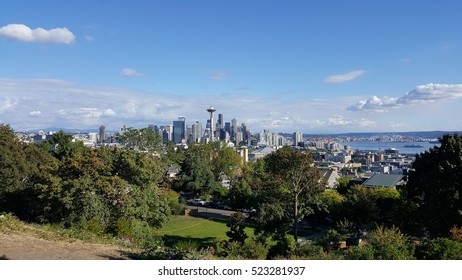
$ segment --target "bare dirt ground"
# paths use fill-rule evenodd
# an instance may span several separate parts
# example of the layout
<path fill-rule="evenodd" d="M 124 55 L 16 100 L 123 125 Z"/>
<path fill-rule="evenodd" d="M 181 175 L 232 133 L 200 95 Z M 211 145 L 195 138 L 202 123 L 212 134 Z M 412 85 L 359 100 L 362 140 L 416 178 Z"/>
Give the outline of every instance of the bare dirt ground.
<path fill-rule="evenodd" d="M 118 260 L 131 259 L 130 257 L 135 252 L 129 248 L 106 244 L 85 243 L 79 240 L 45 240 L 31 233 L 11 231 L 6 233 L 0 231 L 0 259 L 23 260 Z"/>

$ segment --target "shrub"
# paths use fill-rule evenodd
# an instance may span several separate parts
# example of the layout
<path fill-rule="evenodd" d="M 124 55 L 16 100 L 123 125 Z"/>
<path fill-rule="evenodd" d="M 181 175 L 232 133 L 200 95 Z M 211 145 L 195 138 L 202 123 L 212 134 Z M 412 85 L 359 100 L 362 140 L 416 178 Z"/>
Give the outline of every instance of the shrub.
<path fill-rule="evenodd" d="M 368 243 L 372 247 L 374 254 L 374 259 L 381 260 L 405 260 L 414 259 L 413 252 L 413 247 L 411 246 L 407 237 L 401 233 L 399 229 L 395 227 L 389 228 L 384 228 L 383 226 L 379 226 L 370 235 L 367 239 Z"/>
<path fill-rule="evenodd" d="M 352 260 L 374 260 L 374 248 L 370 245 L 367 244 L 363 246 L 350 246 L 345 252 L 344 250 L 344 255 L 345 259 Z"/>
<path fill-rule="evenodd" d="M 268 249 L 265 245 L 261 243 L 251 239 L 247 239 L 243 244 L 239 242 L 231 242 L 227 243 L 226 248 L 226 259 L 239 260 L 245 259 L 266 260 L 268 253 Z"/>
<path fill-rule="evenodd" d="M 462 243 L 457 241 L 451 240 L 447 238 L 436 238 L 425 243 L 418 247 L 416 251 L 416 255 L 418 259 L 437 260 L 462 260 Z"/>
<path fill-rule="evenodd" d="M 341 256 L 336 254 L 334 254 L 324 251 L 323 247 L 312 243 L 307 243 L 302 245 L 301 245 L 296 249 L 295 253 L 296 259 L 315 260 L 326 260 L 337 259 L 341 258 Z"/>

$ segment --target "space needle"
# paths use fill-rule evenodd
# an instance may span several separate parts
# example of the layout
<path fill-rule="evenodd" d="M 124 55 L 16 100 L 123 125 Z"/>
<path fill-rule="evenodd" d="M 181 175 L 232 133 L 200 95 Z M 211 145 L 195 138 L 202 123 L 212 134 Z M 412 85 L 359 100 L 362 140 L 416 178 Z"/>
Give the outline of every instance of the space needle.
<path fill-rule="evenodd" d="M 210 141 L 211 143 L 214 139 L 214 123 L 213 114 L 216 110 L 212 105 L 211 107 L 207 109 L 207 112 L 211 113 L 210 114 Z"/>

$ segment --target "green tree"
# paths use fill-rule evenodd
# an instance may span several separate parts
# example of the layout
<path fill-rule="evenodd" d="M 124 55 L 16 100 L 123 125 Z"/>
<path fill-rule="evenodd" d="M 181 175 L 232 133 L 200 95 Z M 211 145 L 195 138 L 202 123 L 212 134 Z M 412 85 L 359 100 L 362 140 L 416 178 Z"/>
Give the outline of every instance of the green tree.
<path fill-rule="evenodd" d="M 462 260 L 462 243 L 457 241 L 451 240 L 447 238 L 440 238 L 442 237 L 430 240 L 417 247 L 416 252 L 416 256 L 418 259 L 433 260 Z"/>
<path fill-rule="evenodd" d="M 86 149 L 82 141 L 73 141 L 73 138 L 71 134 L 68 134 L 62 131 L 60 131 L 54 134 L 52 140 L 48 140 L 51 145 L 51 151 L 54 156 L 60 160 L 63 161 L 78 155 L 81 155 Z"/>
<path fill-rule="evenodd" d="M 44 189 L 48 187 L 55 186 L 59 181 L 55 174 L 57 167 L 57 161 L 48 153 L 41 150 L 34 145 L 25 144 L 18 140 L 10 126 L 6 125 L 0 125 L 0 211 L 12 212 L 20 218 L 28 220 L 37 220 L 43 211 L 47 200 Z"/>
<path fill-rule="evenodd" d="M 394 224 L 397 211 L 400 204 L 400 196 L 399 192 L 393 189 L 382 187 L 378 187 L 370 188 L 359 185 L 355 185 L 349 189 L 345 195 L 345 197 L 342 208 L 339 215 L 339 218 L 344 218 L 355 223 L 358 229 L 365 228 L 370 228 L 378 224 L 385 224 L 390 226 Z"/>
<path fill-rule="evenodd" d="M 337 189 L 337 190 L 340 194 L 344 194 L 348 191 L 349 187 L 349 183 L 351 179 L 349 176 L 343 176 L 337 179 L 338 184 Z"/>
<path fill-rule="evenodd" d="M 248 236 L 245 231 L 246 225 L 246 219 L 245 215 L 239 212 L 234 212 L 231 216 L 229 220 L 226 225 L 229 227 L 229 231 L 226 232 L 226 234 L 229 238 L 229 242 L 235 242 L 244 243 L 245 239 L 247 239 Z"/>
<path fill-rule="evenodd" d="M 407 206 L 411 210 L 410 225 L 420 227 L 423 231 L 427 231 L 433 236 L 447 236 L 451 228 L 455 225 L 462 226 L 462 137 L 457 134 L 451 135 L 444 135 L 440 140 L 441 146 L 432 148 L 424 153 L 417 155 L 413 165 L 413 171 L 410 172 L 408 182 L 403 191 Z"/>
<path fill-rule="evenodd" d="M 204 144 L 192 144 L 185 153 L 185 160 L 181 163 L 179 175 L 178 173 L 173 184 L 175 190 L 191 192 L 201 195 L 208 195 L 213 193 L 222 186 L 216 181 L 211 162 L 212 154 L 211 146 Z"/>
<path fill-rule="evenodd" d="M 367 238 L 368 244 L 364 246 L 371 246 L 373 251 L 374 259 L 379 260 L 409 260 L 414 259 L 413 252 L 413 247 L 410 243 L 408 237 L 401 233 L 399 229 L 395 227 L 387 228 L 383 226 L 378 226 L 375 231 L 371 232 Z"/>
<path fill-rule="evenodd" d="M 282 225 L 290 223 L 293 229 L 294 239 L 298 240 L 298 226 L 300 221 L 306 216 L 314 213 L 314 209 L 322 206 L 321 195 L 325 188 L 319 183 L 320 176 L 317 169 L 314 165 L 313 159 L 311 154 L 303 151 L 295 150 L 286 147 L 280 149 L 264 158 L 265 164 L 265 170 L 268 175 L 267 185 L 264 189 L 261 195 L 268 196 L 271 200 L 263 198 L 263 202 L 260 206 L 257 212 L 257 216 L 260 222 L 264 222 L 265 216 L 270 215 L 274 217 L 267 220 L 271 223 L 278 223 Z"/>
<path fill-rule="evenodd" d="M 242 161 L 241 157 L 237 154 L 235 150 L 229 147 L 227 147 L 225 143 L 221 142 L 216 142 L 215 146 L 218 146 L 214 150 L 212 156 L 212 164 L 215 175 L 216 174 L 219 176 L 223 174 L 227 176 L 232 180 L 239 174 L 240 170 L 240 166 Z"/>
<path fill-rule="evenodd" d="M 143 152 L 159 152 L 161 147 L 162 139 L 159 135 L 152 130 L 148 128 L 137 129 L 133 128 L 128 128 L 124 133 L 117 136 L 117 139 L 123 143 L 124 147 L 130 150 L 135 150 Z"/>

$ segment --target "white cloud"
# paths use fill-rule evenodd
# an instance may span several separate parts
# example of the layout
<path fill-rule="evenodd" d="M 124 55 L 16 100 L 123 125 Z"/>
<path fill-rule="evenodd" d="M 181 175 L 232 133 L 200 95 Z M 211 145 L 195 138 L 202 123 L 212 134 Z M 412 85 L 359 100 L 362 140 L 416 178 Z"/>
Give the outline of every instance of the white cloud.
<path fill-rule="evenodd" d="M 444 100 L 462 98 L 462 84 L 428 84 L 424 85 L 421 85 L 410 91 L 403 96 L 398 98 L 389 98 L 387 97 L 381 98 L 374 96 L 365 100 L 361 100 L 355 104 L 348 106 L 346 110 L 353 111 L 368 111 L 385 112 L 392 108 L 396 108 L 400 106 L 412 104 L 421 104 L 440 100 Z"/>
<path fill-rule="evenodd" d="M 144 76 L 144 73 L 138 72 L 137 70 L 130 68 L 123 68 L 120 73 L 121 73 L 122 76 L 127 77 L 135 77 Z"/>
<path fill-rule="evenodd" d="M 407 93 L 402 97 L 400 97 L 397 101 L 398 104 L 406 104 L 424 102 L 428 102 L 440 100 L 451 99 L 462 98 L 462 84 L 427 84 L 425 85 L 417 86 L 416 88 Z"/>
<path fill-rule="evenodd" d="M 355 111 L 370 110 L 378 112 L 385 112 L 390 108 L 396 107 L 397 105 L 397 98 L 387 98 L 389 97 L 380 98 L 376 96 L 372 96 L 372 97 L 365 100 L 362 100 L 355 104 L 348 107 L 347 110 L 351 111 Z"/>
<path fill-rule="evenodd" d="M 357 70 L 342 74 L 332 75 L 328 77 L 324 80 L 324 83 L 330 84 L 335 83 L 342 83 L 350 81 L 355 79 L 363 75 L 366 72 L 363 70 Z"/>
<path fill-rule="evenodd" d="M 29 116 L 36 117 L 40 116 L 42 114 L 41 111 L 36 110 L 38 111 L 33 111 L 29 113 Z"/>
<path fill-rule="evenodd" d="M 106 116 L 111 117 L 116 116 L 116 112 L 115 112 L 111 109 L 106 109 L 105 111 L 104 109 L 103 116 Z"/>
<path fill-rule="evenodd" d="M 41 28 L 32 29 L 24 24 L 9 24 L 0 28 L 0 37 L 27 42 L 38 42 L 57 43 L 70 44 L 75 41 L 75 37 L 73 33 L 66 28 L 55 28 L 48 30 Z"/>

